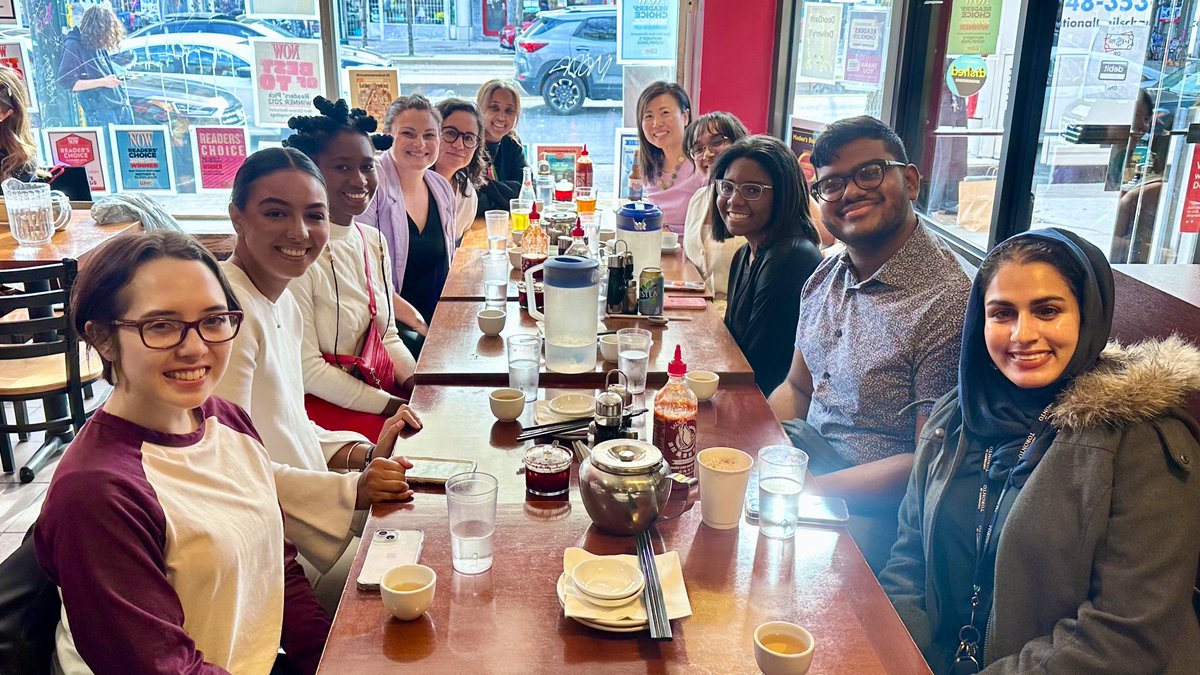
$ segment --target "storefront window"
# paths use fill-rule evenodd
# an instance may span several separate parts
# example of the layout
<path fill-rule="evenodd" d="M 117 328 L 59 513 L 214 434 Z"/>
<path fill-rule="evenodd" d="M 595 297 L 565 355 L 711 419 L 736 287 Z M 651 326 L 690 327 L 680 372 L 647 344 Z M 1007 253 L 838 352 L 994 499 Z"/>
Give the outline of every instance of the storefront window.
<path fill-rule="evenodd" d="M 920 136 L 908 145 L 911 159 L 919 166 L 924 181 L 917 209 L 939 227 L 979 250 L 986 250 L 991 223 L 1009 94 L 1021 4 L 999 0 L 957 0 L 930 7 L 933 31 L 925 51 Z"/>
<path fill-rule="evenodd" d="M 338 0 L 333 7 L 334 25 L 319 23 L 317 0 L 163 0 L 159 2 L 109 0 L 127 35 L 111 48 L 111 62 L 128 100 L 128 111 L 113 117 L 112 106 L 98 105 L 95 90 L 68 91 L 58 78 L 66 35 L 81 23 L 87 5 L 64 0 L 19 0 L 26 26 L 0 26 L 1 56 L 21 59 L 39 106 L 33 118 L 44 163 L 86 162 L 97 194 L 142 189 L 165 202 L 174 214 L 218 216 L 224 212 L 229 180 L 244 154 L 279 143 L 290 133 L 285 124 L 290 115 L 310 112 L 313 94 L 339 93 L 381 113 L 397 94 L 422 93 L 435 102 L 449 96 L 473 100 L 480 85 L 493 77 L 513 81 L 522 92 L 518 132 L 532 159 L 539 146 L 587 144 L 603 199 L 617 188 L 618 139 L 629 118 L 624 107 L 650 79 L 674 78 L 675 46 L 678 35 L 678 5 L 653 16 L 642 13 L 662 4 L 627 0 L 620 6 L 609 0 Z M 339 82 L 325 82 L 323 41 L 334 40 Z M 144 140 L 155 150 L 136 150 Z M 131 166 L 130 153 L 142 156 Z"/>
<path fill-rule="evenodd" d="M 1200 43 L 1197 39 L 1198 3 L 1194 0 L 1140 0 L 1116 3 L 1069 0 L 1061 3 L 1034 185 L 1035 200 L 1032 227 L 1064 226 L 1082 234 L 1109 253 L 1111 262 L 1153 263 L 1194 262 L 1200 218 L 1200 154 L 1196 153 L 1198 138 L 1188 138 L 1188 126 L 1200 121 L 1194 110 L 1200 91 Z"/>
<path fill-rule="evenodd" d="M 892 0 L 868 0 L 829 2 L 799 2 L 799 17 L 795 37 L 797 48 L 792 113 L 794 117 L 824 125 L 842 118 L 865 114 L 881 116 L 889 59 L 888 47 L 893 5 Z"/>

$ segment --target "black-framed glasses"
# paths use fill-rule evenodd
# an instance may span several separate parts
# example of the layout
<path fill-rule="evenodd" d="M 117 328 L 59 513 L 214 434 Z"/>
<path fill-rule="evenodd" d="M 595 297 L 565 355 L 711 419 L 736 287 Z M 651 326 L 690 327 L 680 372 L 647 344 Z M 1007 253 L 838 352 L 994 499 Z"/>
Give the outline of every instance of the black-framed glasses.
<path fill-rule="evenodd" d="M 822 179 L 813 184 L 810 191 L 814 198 L 828 202 L 838 201 L 843 197 L 851 179 L 862 190 L 874 190 L 882 184 L 887 169 L 891 167 L 907 167 L 906 163 L 898 161 L 881 159 L 864 163 L 853 169 L 849 174 L 833 175 Z"/>
<path fill-rule="evenodd" d="M 137 329 L 143 344 L 150 349 L 161 350 L 172 349 L 183 343 L 189 330 L 195 329 L 201 340 L 208 344 L 218 344 L 230 341 L 238 334 L 243 317 L 242 311 L 227 311 L 208 315 L 201 319 L 191 322 L 173 319 L 155 318 L 139 320 L 114 320 L 107 323 L 114 326 Z"/>
<path fill-rule="evenodd" d="M 730 139 L 724 136 L 716 136 L 706 145 L 693 145 L 690 150 L 690 157 L 694 160 L 698 160 L 710 153 L 715 157 L 725 148 L 731 143 Z"/>
<path fill-rule="evenodd" d="M 478 146 L 480 138 L 477 134 L 469 132 L 461 132 L 454 128 L 450 127 L 443 127 L 441 131 L 441 137 L 444 143 L 452 144 L 461 138 L 466 148 L 474 148 Z"/>
<path fill-rule="evenodd" d="M 725 179 L 717 179 L 715 182 L 717 192 L 722 198 L 730 199 L 736 191 L 747 201 L 755 201 L 762 197 L 764 191 L 772 189 L 772 186 L 752 182 L 748 182 L 739 184 Z"/>

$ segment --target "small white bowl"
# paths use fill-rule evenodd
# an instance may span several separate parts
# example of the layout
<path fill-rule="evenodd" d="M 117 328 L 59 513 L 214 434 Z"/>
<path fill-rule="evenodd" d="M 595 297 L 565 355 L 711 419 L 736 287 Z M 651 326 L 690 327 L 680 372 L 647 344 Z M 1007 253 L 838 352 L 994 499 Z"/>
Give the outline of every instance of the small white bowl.
<path fill-rule="evenodd" d="M 719 385 L 719 375 L 710 371 L 690 371 L 686 374 L 685 379 L 688 385 L 696 395 L 699 401 L 705 402 L 711 399 L 715 394 Z"/>
<path fill-rule="evenodd" d="M 436 572 L 425 565 L 413 564 L 394 568 L 386 572 L 381 579 L 380 590 L 382 601 L 386 608 L 395 618 L 406 621 L 413 620 L 419 617 L 426 611 L 433 601 L 436 589 Z"/>
<path fill-rule="evenodd" d="M 598 557 L 579 563 L 572 571 L 572 580 L 576 587 L 585 595 L 602 600 L 616 600 L 627 599 L 641 591 L 644 585 L 644 576 L 639 568 L 620 559 L 608 557 Z"/>
<path fill-rule="evenodd" d="M 507 251 L 510 264 L 514 269 L 520 269 L 523 251 L 520 247 L 514 246 L 508 248 Z"/>
<path fill-rule="evenodd" d="M 487 336 L 498 336 L 504 328 L 506 323 L 506 311 L 499 309 L 484 309 L 477 312 L 477 319 L 480 330 Z"/>
<path fill-rule="evenodd" d="M 811 633 L 799 625 L 788 622 L 777 621 L 760 624 L 755 630 L 753 636 L 755 661 L 764 675 L 804 675 L 810 667 L 815 647 L 815 641 Z M 778 646 L 770 640 L 774 637 L 781 637 L 800 644 L 799 650 L 784 653 L 771 648 Z"/>
<path fill-rule="evenodd" d="M 496 418 L 503 422 L 512 422 L 522 415 L 526 402 L 524 392 L 515 388 L 500 388 L 491 392 L 489 396 L 489 403 L 491 411 Z"/>
<path fill-rule="evenodd" d="M 603 335 L 599 336 L 599 346 L 601 354 L 605 361 L 613 363 L 618 362 L 618 338 L 614 333 L 609 335 Z"/>

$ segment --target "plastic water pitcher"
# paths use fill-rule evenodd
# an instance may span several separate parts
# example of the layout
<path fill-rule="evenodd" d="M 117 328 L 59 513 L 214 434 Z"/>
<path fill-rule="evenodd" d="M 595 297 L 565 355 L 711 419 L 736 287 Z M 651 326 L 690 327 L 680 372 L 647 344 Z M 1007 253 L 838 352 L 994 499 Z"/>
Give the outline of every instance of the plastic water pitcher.
<path fill-rule="evenodd" d="M 662 227 L 662 211 L 652 203 L 640 201 L 623 204 L 616 212 L 616 227 L 615 240 L 625 241 L 629 252 L 633 255 L 634 277 L 635 283 L 639 278 L 642 270 L 647 267 L 661 267 Z"/>
<path fill-rule="evenodd" d="M 542 264 L 532 267 L 525 272 L 526 287 L 532 287 L 534 273 L 543 269 L 544 287 L 544 313 L 537 310 L 531 294 L 527 300 L 529 314 L 536 319 L 544 321 L 544 338 L 546 365 L 549 371 L 566 374 L 589 372 L 595 368 L 598 321 L 598 314 L 595 309 L 599 287 L 599 262 L 594 259 L 566 255 L 552 257 Z"/>
<path fill-rule="evenodd" d="M 71 205 L 66 195 L 59 191 L 52 191 L 49 185 L 44 183 L 26 183 L 10 177 L 1 184 L 9 219 L 9 225 L 15 240 L 21 245 L 40 245 L 49 242 L 55 230 L 66 225 L 71 215 Z M 58 215 L 54 214 L 56 204 L 58 208 Z"/>

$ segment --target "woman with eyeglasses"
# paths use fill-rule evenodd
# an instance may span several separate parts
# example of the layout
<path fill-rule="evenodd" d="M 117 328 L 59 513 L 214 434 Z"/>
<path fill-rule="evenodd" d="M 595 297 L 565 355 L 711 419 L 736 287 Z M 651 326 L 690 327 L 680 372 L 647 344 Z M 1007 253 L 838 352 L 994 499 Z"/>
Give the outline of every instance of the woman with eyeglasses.
<path fill-rule="evenodd" d="M 638 132 L 641 170 L 645 183 L 644 199 L 662 209 L 664 227 L 683 236 L 686 213 L 690 199 L 706 182 L 695 163 L 685 152 L 686 131 L 692 116 L 690 99 L 682 86 L 672 82 L 659 81 L 651 84 L 640 94 L 637 104 Z"/>
<path fill-rule="evenodd" d="M 722 242 L 715 241 L 712 236 L 711 206 L 713 199 L 713 186 L 707 183 L 694 193 L 688 204 L 684 225 L 683 246 L 685 255 L 705 278 L 707 288 L 718 301 L 726 298 L 730 267 L 734 254 L 747 242 L 743 237 L 733 236 Z M 712 112 L 697 118 L 686 130 L 685 152 L 695 163 L 699 174 L 708 179 L 713 164 L 722 151 L 732 143 L 748 135 L 748 131 L 736 116 L 725 112 Z"/>
<path fill-rule="evenodd" d="M 424 96 L 416 95 L 398 97 L 388 108 L 385 129 L 395 139 L 391 149 L 379 155 L 376 164 L 378 191 L 357 220 L 378 229 L 391 252 L 393 301 L 397 320 L 409 328 L 400 335 L 409 348 L 417 355 L 447 276 L 455 248 L 455 225 L 457 217 L 457 201 L 452 184 L 432 168 L 439 155 L 443 121 L 439 112 Z"/>
<path fill-rule="evenodd" d="M 434 166 L 435 171 L 450 182 L 458 199 L 455 227 L 455 238 L 458 243 L 477 217 L 482 196 L 481 189 L 485 184 L 486 154 L 482 146 L 483 125 L 476 106 L 472 103 L 463 99 L 449 98 L 435 105 L 442 118 L 441 139 L 439 154 Z"/>
<path fill-rule="evenodd" d="M 242 318 L 238 302 L 211 255 L 191 237 L 174 231 L 121 235 L 102 246 L 80 273 L 72 292 L 73 323 L 83 339 L 102 358 L 104 377 L 115 386 L 110 397 L 83 427 L 56 470 L 33 534 L 38 563 L 61 593 L 63 617 L 56 634 L 56 666 L 59 672 L 134 673 L 233 672 L 266 675 L 273 670 L 281 644 L 292 667 L 314 673 L 331 623 L 311 591 L 285 532 L 271 461 L 248 415 L 241 408 L 211 395 L 226 368 Z"/>
<path fill-rule="evenodd" d="M 0 181 L 13 177 L 25 182 L 33 178 L 36 169 L 37 151 L 28 113 L 27 85 L 21 75 L 15 70 L 6 66 L 0 66 Z"/>
<path fill-rule="evenodd" d="M 760 134 L 741 139 L 722 152 L 711 171 L 714 178 L 713 217 L 713 239 L 720 243 L 738 235 L 748 242 L 737 251 L 731 263 L 725 323 L 753 369 L 757 385 L 768 395 L 786 378 L 792 361 L 795 333 L 804 283 L 820 263 L 819 236 L 809 214 L 805 182 L 795 155 L 780 140 Z"/>

